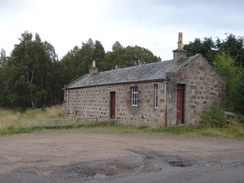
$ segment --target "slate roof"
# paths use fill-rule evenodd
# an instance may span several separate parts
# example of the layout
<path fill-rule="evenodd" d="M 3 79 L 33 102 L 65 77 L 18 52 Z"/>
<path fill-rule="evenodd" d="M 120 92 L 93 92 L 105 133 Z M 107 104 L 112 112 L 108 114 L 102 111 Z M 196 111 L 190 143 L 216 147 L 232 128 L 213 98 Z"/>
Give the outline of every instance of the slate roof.
<path fill-rule="evenodd" d="M 130 83 L 134 82 L 138 82 L 158 80 L 166 80 L 168 72 L 169 73 L 175 72 L 177 71 L 192 60 L 200 54 L 197 54 L 196 56 L 183 58 L 178 61 L 171 60 L 152 63 L 136 66 L 118 69 L 95 73 L 96 74 L 86 74 L 79 78 L 73 82 L 66 86 L 66 89 L 80 88 L 84 87 L 104 85 L 113 84 Z"/>

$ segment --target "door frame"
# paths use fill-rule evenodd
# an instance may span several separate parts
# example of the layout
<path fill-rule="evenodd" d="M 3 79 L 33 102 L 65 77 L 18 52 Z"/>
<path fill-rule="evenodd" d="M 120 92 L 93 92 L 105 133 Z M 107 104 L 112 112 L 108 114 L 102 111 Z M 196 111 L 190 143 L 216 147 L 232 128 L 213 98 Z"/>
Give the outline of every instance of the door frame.
<path fill-rule="evenodd" d="M 176 99 L 177 99 L 176 104 L 176 122 L 180 124 L 185 124 L 185 84 L 177 84 L 177 91 L 176 96 L 177 94 Z"/>

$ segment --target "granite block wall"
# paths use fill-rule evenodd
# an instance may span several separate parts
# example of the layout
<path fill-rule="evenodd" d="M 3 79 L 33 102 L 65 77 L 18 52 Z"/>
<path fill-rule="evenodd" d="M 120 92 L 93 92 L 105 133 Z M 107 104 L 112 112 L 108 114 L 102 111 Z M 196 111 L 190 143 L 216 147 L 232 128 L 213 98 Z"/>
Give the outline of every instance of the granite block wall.
<path fill-rule="evenodd" d="M 138 125 L 157 126 L 170 126 L 177 125 L 177 84 L 181 84 L 185 85 L 185 99 L 184 110 L 185 124 L 197 124 L 200 119 L 200 115 L 203 111 L 204 107 L 211 103 L 215 100 L 219 100 L 224 107 L 225 101 L 225 92 L 226 90 L 225 79 L 219 75 L 201 55 L 199 55 L 178 70 L 172 73 L 167 73 L 167 81 L 153 81 L 107 85 L 73 89 L 65 90 L 65 113 L 67 117 L 71 117 L 78 116 L 82 118 L 93 118 L 110 119 L 110 93 L 115 91 L 116 97 L 116 101 L 115 118 L 118 123 Z M 132 86 L 138 86 L 139 96 L 139 101 L 138 106 L 132 106 Z M 155 109 L 154 88 L 155 83 L 158 85 L 158 107 Z"/>
<path fill-rule="evenodd" d="M 123 84 L 113 85 L 99 86 L 66 90 L 65 93 L 65 113 L 67 117 L 71 117 L 78 116 L 82 118 L 97 118 L 106 119 L 110 118 L 110 93 L 115 91 L 116 95 L 116 113 L 115 111 L 116 121 L 120 123 L 137 125 L 158 126 L 163 126 L 165 121 L 164 119 L 165 113 L 165 82 L 161 81 L 159 82 L 151 82 Z M 138 106 L 132 106 L 132 92 L 131 87 L 138 86 L 139 97 Z M 154 84 L 158 84 L 158 107 L 155 109 L 154 90 Z"/>
<path fill-rule="evenodd" d="M 168 124 L 173 126 L 177 124 L 176 117 L 177 84 L 185 84 L 185 124 L 198 124 L 200 119 L 200 115 L 203 111 L 204 107 L 211 104 L 215 100 L 219 100 L 222 105 L 225 106 L 225 92 L 226 90 L 225 79 L 219 75 L 202 56 L 198 56 L 194 61 L 190 62 L 178 71 L 170 75 L 169 76 L 169 81 L 167 86 L 168 110 Z"/>

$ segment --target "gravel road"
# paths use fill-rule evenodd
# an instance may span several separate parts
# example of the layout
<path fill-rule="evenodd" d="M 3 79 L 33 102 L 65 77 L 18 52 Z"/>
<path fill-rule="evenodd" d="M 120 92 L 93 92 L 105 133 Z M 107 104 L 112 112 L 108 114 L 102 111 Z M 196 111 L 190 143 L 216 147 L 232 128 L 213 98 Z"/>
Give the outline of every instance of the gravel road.
<path fill-rule="evenodd" d="M 144 183 L 152 182 L 156 183 L 167 182 L 196 182 L 200 183 L 213 182 L 237 182 L 244 183 L 244 141 L 223 138 L 207 137 L 183 136 L 161 135 L 135 134 L 119 134 L 87 133 L 83 132 L 81 128 L 73 130 L 46 130 L 34 133 L 0 136 L 0 183 L 62 183 L 67 182 L 71 183 L 90 182 L 94 183 L 101 182 L 110 182 L 123 183 L 127 182 Z"/>

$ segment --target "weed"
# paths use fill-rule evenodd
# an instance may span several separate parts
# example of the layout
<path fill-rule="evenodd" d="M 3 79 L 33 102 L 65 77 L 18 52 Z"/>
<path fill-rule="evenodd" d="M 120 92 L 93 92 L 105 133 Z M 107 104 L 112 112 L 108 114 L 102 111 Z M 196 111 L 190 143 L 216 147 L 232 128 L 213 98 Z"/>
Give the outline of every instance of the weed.
<path fill-rule="evenodd" d="M 206 107 L 201 115 L 200 126 L 203 127 L 220 128 L 224 127 L 227 123 L 227 120 L 225 116 L 224 111 L 221 107 L 219 103 L 220 102 L 214 101 L 211 105 Z"/>

